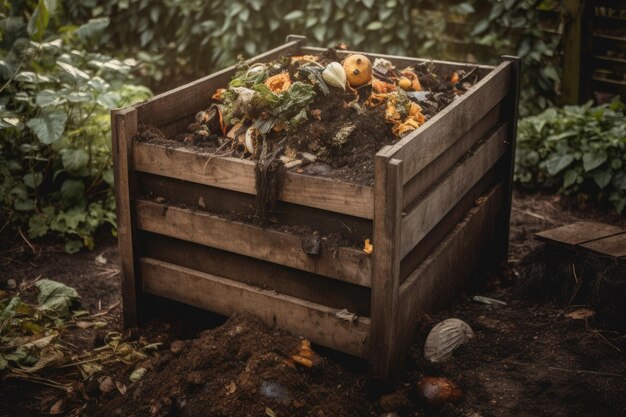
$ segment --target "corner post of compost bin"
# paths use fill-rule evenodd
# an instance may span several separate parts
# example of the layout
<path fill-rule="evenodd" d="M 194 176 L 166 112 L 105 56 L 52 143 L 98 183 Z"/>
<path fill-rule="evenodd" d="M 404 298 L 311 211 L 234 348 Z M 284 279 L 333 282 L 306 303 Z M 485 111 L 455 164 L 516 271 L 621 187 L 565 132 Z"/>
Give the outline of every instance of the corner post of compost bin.
<path fill-rule="evenodd" d="M 298 41 L 300 47 L 308 45 L 307 44 L 307 37 L 302 35 L 288 34 L 285 41 L 287 43 L 295 41 Z"/>
<path fill-rule="evenodd" d="M 505 176 L 503 195 L 504 200 L 500 214 L 497 219 L 496 238 L 496 247 L 503 252 L 496 254 L 497 259 L 504 260 L 508 259 L 510 219 L 512 201 L 513 181 L 515 165 L 515 156 L 517 132 L 517 124 L 519 109 L 520 79 L 521 75 L 521 62 L 520 57 L 504 55 L 501 60 L 511 63 L 509 69 L 511 72 L 510 83 L 510 88 L 505 105 L 505 114 L 506 120 L 510 121 L 509 126 L 509 131 L 507 132 L 508 148 L 503 157 L 506 177 Z"/>
<path fill-rule="evenodd" d="M 134 214 L 132 196 L 135 189 L 135 180 L 132 165 L 132 138 L 138 131 L 137 111 L 134 107 L 121 110 L 111 110 L 111 117 L 112 147 L 114 166 L 114 178 L 116 201 L 118 244 L 121 268 L 120 269 L 122 285 L 123 317 L 124 327 L 132 327 L 138 325 L 139 309 L 139 302 L 141 287 L 137 269 L 136 232 L 134 228 Z"/>
<path fill-rule="evenodd" d="M 373 235 L 373 268 L 371 298 L 371 324 L 369 358 L 370 364 L 370 377 L 374 381 L 383 383 L 391 377 L 398 365 L 401 348 L 398 344 L 399 317 L 398 310 L 400 281 L 401 235 L 403 192 L 403 170 L 402 161 L 385 154 L 386 147 L 376 155 L 375 162 L 374 226 Z"/>

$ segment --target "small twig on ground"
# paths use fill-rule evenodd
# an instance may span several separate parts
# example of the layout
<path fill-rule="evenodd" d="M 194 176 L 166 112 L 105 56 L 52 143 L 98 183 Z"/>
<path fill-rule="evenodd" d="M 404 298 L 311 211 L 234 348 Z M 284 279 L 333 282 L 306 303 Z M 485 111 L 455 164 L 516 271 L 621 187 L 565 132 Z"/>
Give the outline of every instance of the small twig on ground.
<path fill-rule="evenodd" d="M 25 241 L 32 251 L 34 255 L 35 253 L 36 255 L 36 251 L 34 247 L 22 232 L 21 227 L 18 227 L 18 231 L 23 240 Z"/>

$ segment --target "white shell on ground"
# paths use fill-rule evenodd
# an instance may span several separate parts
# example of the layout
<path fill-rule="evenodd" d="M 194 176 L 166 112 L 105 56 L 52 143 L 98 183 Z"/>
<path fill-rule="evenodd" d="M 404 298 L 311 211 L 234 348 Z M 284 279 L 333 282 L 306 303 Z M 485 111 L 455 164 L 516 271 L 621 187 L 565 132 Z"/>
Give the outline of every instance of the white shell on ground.
<path fill-rule="evenodd" d="M 450 358 L 453 352 L 457 347 L 473 338 L 474 334 L 470 326 L 465 322 L 459 319 L 451 318 L 438 323 L 430 332 L 426 340 L 424 347 L 424 354 L 425 358 L 432 362 L 439 362 L 444 361 Z"/>

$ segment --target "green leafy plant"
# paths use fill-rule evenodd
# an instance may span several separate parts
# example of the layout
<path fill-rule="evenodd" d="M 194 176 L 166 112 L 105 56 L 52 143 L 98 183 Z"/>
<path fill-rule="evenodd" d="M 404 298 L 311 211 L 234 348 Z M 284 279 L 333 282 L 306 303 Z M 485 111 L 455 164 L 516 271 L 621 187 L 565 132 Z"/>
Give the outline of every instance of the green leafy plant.
<path fill-rule="evenodd" d="M 2 212 L 6 225 L 27 230 L 29 236 L 35 238 L 53 234 L 65 238 L 67 252 L 77 252 L 81 247 L 94 248 L 93 235 L 101 225 L 109 224 L 115 234 L 115 203 L 111 190 L 113 179 L 111 154 L 109 109 L 128 105 L 151 96 L 146 87 L 131 85 L 131 71 L 136 64 L 134 60 L 119 60 L 106 55 L 87 51 L 91 41 L 108 26 L 108 22 L 102 19 L 92 20 L 82 25 L 55 28 L 59 33 L 51 33 L 48 25 L 58 8 L 53 0 L 39 0 L 28 21 L 23 17 L 29 10 L 13 10 L 13 14 L 0 16 L 0 26 L 4 28 L 0 50 L 4 57 L 0 62 L 0 197 L 3 201 Z"/>
<path fill-rule="evenodd" d="M 515 179 L 517 183 L 530 188 L 540 188 L 560 191 L 567 194 L 582 194 L 592 196 L 610 202 L 618 212 L 622 212 L 626 206 L 626 128 L 625 105 L 616 99 L 610 104 L 593 107 L 591 103 L 580 106 L 567 106 L 561 109 L 550 108 L 539 115 L 522 119 L 519 124 Z"/>

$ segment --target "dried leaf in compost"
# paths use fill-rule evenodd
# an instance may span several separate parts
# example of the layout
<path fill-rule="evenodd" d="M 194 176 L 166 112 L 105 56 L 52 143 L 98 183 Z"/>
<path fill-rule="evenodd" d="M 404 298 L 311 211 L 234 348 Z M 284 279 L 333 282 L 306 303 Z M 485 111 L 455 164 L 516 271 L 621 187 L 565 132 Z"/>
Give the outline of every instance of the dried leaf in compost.
<path fill-rule="evenodd" d="M 579 309 L 566 314 L 566 317 L 576 320 L 585 320 L 595 315 L 594 311 L 589 309 L 583 308 L 584 309 Z"/>
<path fill-rule="evenodd" d="M 62 365 L 65 361 L 65 355 L 60 351 L 53 345 L 48 345 L 41 350 L 40 356 L 37 362 L 32 367 L 28 367 L 20 366 L 20 368 L 23 372 L 30 373 L 34 373 L 46 368 Z"/>
<path fill-rule="evenodd" d="M 60 399 L 52 405 L 48 414 L 55 415 L 63 414 L 65 410 L 64 403 L 64 399 Z"/>
<path fill-rule="evenodd" d="M 134 383 L 140 380 L 145 376 L 147 372 L 146 368 L 141 367 L 134 370 L 129 377 L 129 380 Z"/>

